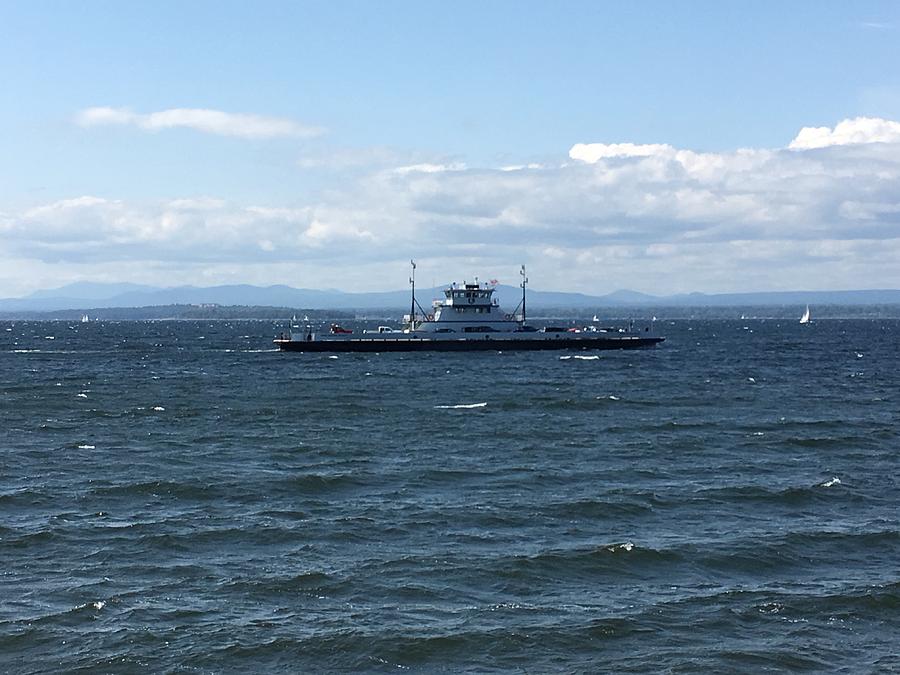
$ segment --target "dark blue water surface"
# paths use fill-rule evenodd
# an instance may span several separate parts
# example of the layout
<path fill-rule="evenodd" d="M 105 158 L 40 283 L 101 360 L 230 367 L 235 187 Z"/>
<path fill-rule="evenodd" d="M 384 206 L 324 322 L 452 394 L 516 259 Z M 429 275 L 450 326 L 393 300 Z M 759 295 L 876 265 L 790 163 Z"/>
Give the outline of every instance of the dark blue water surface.
<path fill-rule="evenodd" d="M 14 672 L 93 670 L 98 672 L 517 671 L 758 672 L 788 670 L 887 671 L 900 668 L 900 346 L 900 320 L 823 320 L 805 327 L 792 320 L 695 320 L 656 322 L 669 339 L 658 348 L 623 352 L 310 355 L 273 352 L 271 340 L 284 326 L 271 322 L 4 322 L 0 331 L 0 670 Z"/>

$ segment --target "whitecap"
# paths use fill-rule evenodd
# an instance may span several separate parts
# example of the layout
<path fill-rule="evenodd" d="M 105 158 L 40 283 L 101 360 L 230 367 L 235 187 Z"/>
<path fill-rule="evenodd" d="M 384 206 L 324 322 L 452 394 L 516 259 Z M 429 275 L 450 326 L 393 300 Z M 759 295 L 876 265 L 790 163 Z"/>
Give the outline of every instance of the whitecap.
<path fill-rule="evenodd" d="M 859 352 L 857 352 L 855 353 L 857 358 L 863 358 L 864 356 L 864 354 Z"/>
<path fill-rule="evenodd" d="M 55 336 L 45 336 L 45 339 L 50 340 L 55 340 Z"/>
<path fill-rule="evenodd" d="M 578 355 L 574 356 L 575 359 L 586 360 L 599 360 L 601 356 L 597 355 L 584 356 L 582 355 Z"/>
<path fill-rule="evenodd" d="M 780 603 L 774 602 L 770 602 L 759 606 L 757 610 L 761 613 L 770 614 L 777 614 L 781 613 L 784 609 L 784 605 Z"/>
<path fill-rule="evenodd" d="M 104 607 L 106 603 L 103 601 L 96 601 L 92 603 L 92 607 L 95 609 L 99 610 L 103 608 Z"/>
<path fill-rule="evenodd" d="M 472 409 L 486 407 L 488 402 L 479 402 L 481 403 L 467 404 L 445 405 L 437 405 L 433 408 L 440 409 Z"/>
<path fill-rule="evenodd" d="M 835 485 L 841 485 L 842 481 L 837 477 L 833 477 L 829 480 L 819 484 L 819 487 L 831 487 Z"/>
<path fill-rule="evenodd" d="M 617 544 L 607 547 L 607 551 L 614 552 L 622 551 L 629 552 L 634 549 L 634 544 L 629 541 L 623 543 Z"/>
<path fill-rule="evenodd" d="M 76 397 L 83 398 L 87 398 L 87 394 L 81 393 L 80 393 L 76 395 Z"/>
<path fill-rule="evenodd" d="M 568 360 L 572 358 L 573 357 L 569 355 L 559 356 L 559 360 Z"/>
<path fill-rule="evenodd" d="M 95 445 L 85 444 L 81 444 L 76 446 L 79 449 L 91 450 L 95 449 Z"/>
<path fill-rule="evenodd" d="M 756 383 L 756 382 L 755 378 L 751 377 L 748 377 L 748 381 L 751 383 Z"/>
<path fill-rule="evenodd" d="M 331 355 L 327 358 L 332 359 L 337 359 L 340 358 L 336 355 Z"/>
<path fill-rule="evenodd" d="M 160 412 L 165 411 L 165 408 L 161 406 L 155 406 L 151 409 L 154 411 Z"/>

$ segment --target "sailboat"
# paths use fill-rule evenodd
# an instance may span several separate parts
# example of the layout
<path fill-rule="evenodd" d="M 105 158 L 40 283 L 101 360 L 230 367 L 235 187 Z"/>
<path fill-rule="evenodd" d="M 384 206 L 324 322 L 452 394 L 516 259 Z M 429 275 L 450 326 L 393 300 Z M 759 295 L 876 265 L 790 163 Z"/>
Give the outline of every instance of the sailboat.
<path fill-rule="evenodd" d="M 800 319 L 800 323 L 803 324 L 808 324 L 810 321 L 810 312 L 808 304 L 801 318 Z"/>

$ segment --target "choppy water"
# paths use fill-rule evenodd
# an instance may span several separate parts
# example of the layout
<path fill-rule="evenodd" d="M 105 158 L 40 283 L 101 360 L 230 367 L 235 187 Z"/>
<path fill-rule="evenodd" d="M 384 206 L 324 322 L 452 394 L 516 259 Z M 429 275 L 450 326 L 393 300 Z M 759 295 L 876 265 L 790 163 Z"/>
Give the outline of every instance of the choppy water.
<path fill-rule="evenodd" d="M 900 668 L 900 459 L 900 320 L 839 321 L 678 321 L 661 326 L 669 340 L 659 348 L 635 352 L 312 355 L 274 353 L 270 340 L 283 326 L 264 322 L 0 323 L 0 670 L 26 672 L 88 669 L 103 672 L 360 671 L 747 671 L 804 670 L 883 671 Z"/>

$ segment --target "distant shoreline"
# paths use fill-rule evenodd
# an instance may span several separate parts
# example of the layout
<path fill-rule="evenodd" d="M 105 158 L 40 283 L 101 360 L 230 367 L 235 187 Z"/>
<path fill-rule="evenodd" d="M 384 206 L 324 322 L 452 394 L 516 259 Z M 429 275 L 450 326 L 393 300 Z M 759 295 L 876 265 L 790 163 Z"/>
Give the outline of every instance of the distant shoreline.
<path fill-rule="evenodd" d="M 408 311 L 410 304 L 410 290 L 361 293 L 295 288 L 283 285 L 265 287 L 248 285 L 161 288 L 145 287 L 137 289 L 121 284 L 72 284 L 61 288 L 33 293 L 28 297 L 0 299 L 0 316 L 48 316 L 70 317 L 74 313 L 88 313 L 116 309 L 132 312 L 149 308 L 166 308 L 172 318 L 228 314 L 231 319 L 238 306 L 247 318 L 276 316 L 323 311 L 332 314 L 340 312 L 352 315 L 362 313 Z M 558 310 L 592 312 L 603 308 L 644 309 L 658 313 L 663 308 L 732 307 L 766 307 L 781 306 L 792 312 L 801 311 L 806 305 L 875 306 L 900 305 L 900 290 L 885 289 L 827 291 L 779 291 L 717 294 L 687 293 L 659 296 L 628 290 L 620 290 L 603 295 L 540 290 L 528 288 L 528 307 L 538 311 Z M 521 288 L 498 283 L 494 292 L 502 307 L 510 311 L 521 301 Z M 429 288 L 417 288 L 416 297 L 427 308 L 432 298 L 442 297 L 443 285 Z M 159 318 L 158 314 L 150 310 L 151 318 Z"/>
<path fill-rule="evenodd" d="M 301 322 L 305 316 L 312 324 L 335 320 L 348 321 L 373 320 L 399 322 L 408 309 L 398 307 L 362 308 L 358 310 L 297 308 L 256 305 L 199 305 L 175 304 L 132 307 L 88 307 L 77 309 L 0 311 L 0 321 L 47 321 L 80 322 L 85 315 L 89 321 L 225 321 L 230 320 L 289 321 L 295 317 Z M 535 322 L 552 319 L 565 319 L 581 322 L 590 321 L 596 314 L 600 322 L 618 320 L 648 320 L 654 317 L 659 320 L 773 320 L 798 321 L 802 307 L 774 303 L 749 305 L 650 305 L 566 307 L 531 306 L 528 319 Z M 846 304 L 810 304 L 814 321 L 837 319 L 900 319 L 900 303 Z"/>

